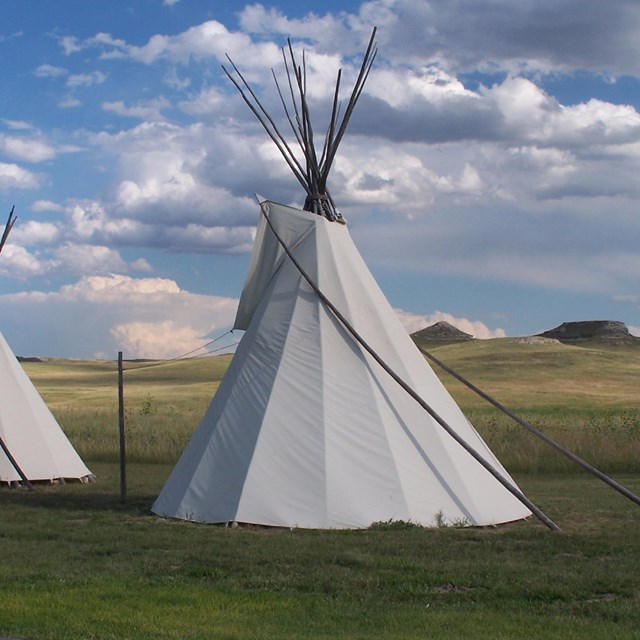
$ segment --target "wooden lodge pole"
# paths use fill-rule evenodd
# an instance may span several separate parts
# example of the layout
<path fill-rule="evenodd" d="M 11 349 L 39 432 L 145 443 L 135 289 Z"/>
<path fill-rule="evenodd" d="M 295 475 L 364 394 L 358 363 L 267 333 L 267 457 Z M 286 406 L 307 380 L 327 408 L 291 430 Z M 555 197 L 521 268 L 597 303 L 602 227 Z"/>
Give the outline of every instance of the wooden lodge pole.
<path fill-rule="evenodd" d="M 19 465 L 1 437 L 0 438 L 0 447 L 5 454 L 11 464 L 14 468 L 29 491 L 33 491 L 33 486 Z"/>

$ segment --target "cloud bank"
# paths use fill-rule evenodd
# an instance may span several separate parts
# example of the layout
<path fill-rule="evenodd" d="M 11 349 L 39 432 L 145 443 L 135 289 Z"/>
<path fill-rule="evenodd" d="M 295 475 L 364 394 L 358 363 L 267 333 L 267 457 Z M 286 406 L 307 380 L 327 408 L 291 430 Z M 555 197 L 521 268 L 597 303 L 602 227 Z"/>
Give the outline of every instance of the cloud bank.
<path fill-rule="evenodd" d="M 11 347 L 18 355 L 89 357 L 115 359 L 118 351 L 123 351 L 125 358 L 172 358 L 196 349 L 228 329 L 232 323 L 237 306 L 237 299 L 195 294 L 183 290 L 172 280 L 157 278 L 133 278 L 121 275 L 90 276 L 52 292 L 34 291 L 0 295 L 0 322 L 9 328 L 18 319 L 24 339 Z"/>
<path fill-rule="evenodd" d="M 345 86 L 353 80 L 373 25 L 378 25 L 379 54 L 330 178 L 332 194 L 348 218 L 355 238 L 371 269 L 403 272 L 398 282 L 412 278 L 449 278 L 478 287 L 493 283 L 551 295 L 590 296 L 629 314 L 640 265 L 640 182 L 640 112 L 623 87 L 637 88 L 640 75 L 640 6 L 632 1 L 546 0 L 530 3 L 428 0 L 371 0 L 329 13 L 320 4 L 305 14 L 260 4 L 247 4 L 232 21 L 211 7 L 198 19 L 159 31 L 153 20 L 143 21 L 136 37 L 125 31 L 57 35 L 57 52 L 34 60 L 28 75 L 58 113 L 37 119 L 10 113 L 0 123 L 0 192 L 5 202 L 17 202 L 20 221 L 0 259 L 0 274 L 32 310 L 48 308 L 60 319 L 81 303 L 69 296 L 75 286 L 87 296 L 97 282 L 116 277 L 140 284 L 152 280 L 160 262 L 196 254 L 237 255 L 250 251 L 257 214 L 255 192 L 288 204 L 301 205 L 302 190 L 220 69 L 231 55 L 281 125 L 282 117 L 270 70 L 282 75 L 281 47 L 289 35 L 296 50 L 305 49 L 311 109 L 320 135 L 329 114 L 336 69 L 342 67 Z M 119 340 L 138 354 L 160 349 L 167 342 L 152 336 L 175 336 L 176 344 L 188 346 L 210 330 L 204 319 L 175 318 L 172 308 L 145 313 L 149 294 L 139 294 L 132 311 L 109 311 L 101 331 L 106 353 Z M 479 338 L 504 334 L 508 329 L 489 327 L 489 319 L 416 308 L 407 317 L 446 319 Z M 187 3 L 166 0 L 156 9 L 180 16 Z M 409 293 L 390 291 L 395 306 L 410 309 Z M 181 299 L 167 290 L 164 303 Z"/>

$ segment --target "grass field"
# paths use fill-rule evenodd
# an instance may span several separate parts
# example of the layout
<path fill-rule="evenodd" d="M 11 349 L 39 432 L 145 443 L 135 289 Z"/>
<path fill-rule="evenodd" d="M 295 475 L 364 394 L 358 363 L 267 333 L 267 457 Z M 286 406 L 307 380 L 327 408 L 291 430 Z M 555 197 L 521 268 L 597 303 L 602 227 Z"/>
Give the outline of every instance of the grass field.
<path fill-rule="evenodd" d="M 517 477 L 521 485 L 564 529 L 556 535 L 534 521 L 488 529 L 422 529 L 399 524 L 352 532 L 333 532 L 247 528 L 230 529 L 157 519 L 148 510 L 171 465 L 134 464 L 129 468 L 130 500 L 123 506 L 118 501 L 117 464 L 92 463 L 99 480 L 96 484 L 40 488 L 37 492 L 7 491 L 2 492 L 0 611 L 0 633 L 34 639 L 68 639 L 351 638 L 534 639 L 637 638 L 640 604 L 638 508 L 584 475 L 541 476 L 524 474 Z M 640 491 L 638 476 L 621 478 L 634 489 Z"/>
<path fill-rule="evenodd" d="M 511 338 L 445 346 L 434 350 L 438 357 L 502 402 L 595 465 L 613 473 L 640 472 L 640 405 L 638 401 L 640 373 L 640 349 L 584 348 L 553 344 L 520 344 Z M 125 375 L 125 399 L 129 459 L 138 462 L 174 462 L 201 418 L 229 362 L 229 355 L 150 367 L 144 363 L 128 363 Z M 115 362 L 50 361 L 40 363 L 26 363 L 25 368 L 81 455 L 88 460 L 111 461 L 117 457 L 117 376 Z M 571 464 L 445 374 L 442 379 L 471 420 L 508 468 L 515 472 L 558 472 L 572 469 Z"/>
<path fill-rule="evenodd" d="M 445 383 L 529 496 L 564 529 L 559 535 L 551 533 L 535 520 L 487 529 L 419 528 L 400 523 L 386 523 L 365 531 L 327 532 L 242 527 L 235 529 L 162 520 L 148 510 L 210 398 L 229 361 L 227 356 L 142 369 L 125 373 L 128 448 L 130 452 L 128 502 L 119 504 L 117 452 L 117 396 L 115 363 L 56 361 L 26 364 L 26 369 L 99 481 L 91 485 L 39 486 L 35 492 L 0 488 L 0 634 L 29 639 L 298 638 L 452 638 L 508 639 L 638 638 L 640 623 L 640 509 L 585 473 L 574 471 L 454 383 Z M 640 351 L 527 344 L 499 340 L 438 348 L 437 355 L 498 399 L 576 448 L 588 459 L 599 458 L 603 466 L 636 493 L 640 492 L 640 413 L 637 394 L 640 366 Z"/>

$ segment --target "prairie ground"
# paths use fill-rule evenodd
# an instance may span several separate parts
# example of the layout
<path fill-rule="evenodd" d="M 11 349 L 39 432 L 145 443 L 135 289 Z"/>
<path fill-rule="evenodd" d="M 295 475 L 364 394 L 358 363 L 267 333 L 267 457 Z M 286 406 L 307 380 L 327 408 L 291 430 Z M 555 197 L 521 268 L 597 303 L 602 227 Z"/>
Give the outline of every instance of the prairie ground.
<path fill-rule="evenodd" d="M 219 357 L 130 370 L 124 373 L 129 461 L 127 502 L 121 504 L 119 487 L 116 367 L 113 362 L 48 361 L 24 365 L 80 454 L 98 477 L 97 483 L 38 486 L 34 492 L 0 488 L 0 634 L 29 639 L 298 638 L 563 638 L 637 638 L 640 625 L 640 508 L 590 476 L 575 469 L 444 376 L 446 385 L 530 498 L 561 526 L 563 533 L 551 533 L 534 519 L 495 528 L 418 528 L 405 523 L 382 523 L 365 531 L 311 531 L 240 527 L 236 529 L 165 520 L 152 515 L 149 508 L 210 400 L 230 358 Z M 640 353 L 606 348 L 524 345 L 498 340 L 440 347 L 436 355 L 500 400 L 610 473 L 636 493 L 640 493 L 640 421 L 637 395 Z"/>

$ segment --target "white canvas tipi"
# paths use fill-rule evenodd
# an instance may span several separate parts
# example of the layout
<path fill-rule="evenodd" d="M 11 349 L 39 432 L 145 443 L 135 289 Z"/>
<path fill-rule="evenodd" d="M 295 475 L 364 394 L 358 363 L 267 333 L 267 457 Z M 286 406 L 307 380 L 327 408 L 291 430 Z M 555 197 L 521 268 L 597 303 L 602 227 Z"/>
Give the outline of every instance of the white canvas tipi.
<path fill-rule="evenodd" d="M 15 356 L 0 332 L 0 483 L 50 481 L 65 479 L 93 479 L 93 475 L 81 460 Z M 12 209 L 0 243 L 0 253 L 15 220 Z"/>
<path fill-rule="evenodd" d="M 64 479 L 82 479 L 91 477 L 91 472 L 82 461 L 18 361 L 0 332 L 0 438 L 26 477 L 30 482 Z M 5 453 L 0 448 L 0 482 L 20 482 L 21 478 L 18 472 Z"/>
<path fill-rule="evenodd" d="M 299 132 L 306 169 L 293 158 L 280 136 L 261 120 L 308 193 L 305 211 L 266 201 L 261 203 L 261 215 L 252 257 L 234 327 L 246 331 L 213 401 L 154 504 L 153 511 L 159 515 L 209 523 L 238 522 L 302 528 L 363 528 L 380 521 L 403 520 L 430 527 L 443 522 L 485 526 L 528 517 L 531 511 L 495 477 L 495 473 L 514 487 L 513 482 L 449 395 L 413 343 L 362 260 L 326 189 L 326 176 L 344 127 L 333 121 L 320 165 L 306 136 L 311 124 L 305 119 Z M 456 442 L 363 346 L 365 342 L 409 388 L 421 398 L 493 469 L 493 474 Z M 359 79 L 344 116 L 349 117 L 375 54 L 370 44 Z M 304 120 L 308 115 L 301 68 L 292 61 L 302 104 L 295 112 Z"/>
<path fill-rule="evenodd" d="M 366 527 L 377 521 L 405 520 L 431 527 L 443 519 L 448 523 L 490 524 L 524 518 L 531 513 L 441 429 L 353 339 L 313 291 L 284 252 L 263 217 L 259 226 L 252 262 L 239 305 L 235 328 L 247 329 L 229 369 L 201 423 L 152 509 L 156 514 L 205 522 L 241 522 L 312 528 Z M 266 216 L 307 273 L 379 355 L 502 474 L 507 475 L 434 374 L 405 331 L 356 250 L 346 226 L 309 213 L 265 201 L 262 206 Z"/>

